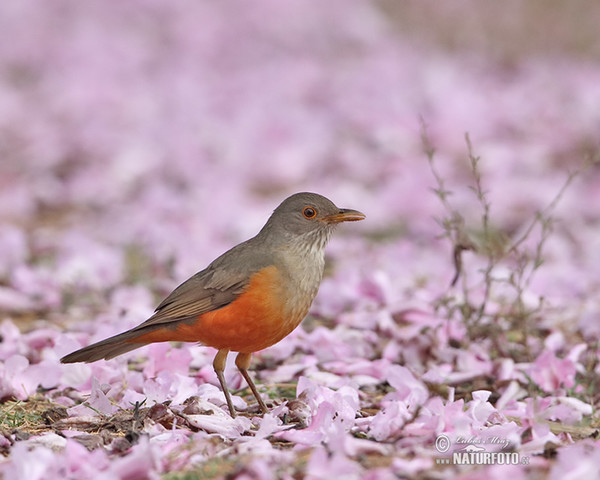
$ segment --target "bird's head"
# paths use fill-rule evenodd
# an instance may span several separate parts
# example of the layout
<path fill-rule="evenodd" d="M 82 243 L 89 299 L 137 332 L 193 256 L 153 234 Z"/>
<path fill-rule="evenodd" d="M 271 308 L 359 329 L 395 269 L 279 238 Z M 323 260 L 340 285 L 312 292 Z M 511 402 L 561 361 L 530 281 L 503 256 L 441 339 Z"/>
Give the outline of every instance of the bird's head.
<path fill-rule="evenodd" d="M 365 218 L 364 214 L 356 210 L 340 208 L 324 196 L 314 193 L 302 192 L 293 195 L 285 199 L 274 211 L 261 233 L 289 242 L 304 239 L 310 244 L 316 242 L 324 246 L 335 226 L 340 223 L 350 221 L 359 221 Z"/>

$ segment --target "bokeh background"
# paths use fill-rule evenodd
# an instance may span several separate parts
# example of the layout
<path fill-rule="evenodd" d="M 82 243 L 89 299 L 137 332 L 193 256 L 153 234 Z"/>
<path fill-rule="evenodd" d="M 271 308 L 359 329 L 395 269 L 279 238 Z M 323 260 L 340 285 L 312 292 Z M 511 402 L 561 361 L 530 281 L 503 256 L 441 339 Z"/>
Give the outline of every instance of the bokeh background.
<path fill-rule="evenodd" d="M 432 189 L 439 187 L 424 150 L 423 134 L 435 148 L 435 169 L 470 232 L 481 231 L 482 207 L 470 187 L 474 185 L 465 134 L 469 135 L 490 206 L 492 227 L 509 238 L 520 238 L 538 213 L 553 203 L 570 173 L 580 172 L 552 207 L 553 231 L 544 246 L 544 262 L 526 292 L 533 304 L 542 297 L 553 313 L 541 319 L 547 332 L 560 334 L 562 343 L 553 350 L 561 359 L 573 344 L 596 345 L 599 337 L 600 189 L 598 162 L 600 139 L 600 5 L 590 1 L 477 2 L 330 0 L 187 1 L 131 0 L 117 2 L 6 0 L 0 3 L 0 316 L 7 321 L 3 338 L 26 339 L 3 348 L 3 361 L 16 354 L 26 357 L 28 368 L 43 362 L 54 373 L 25 392 L 15 371 L 6 367 L 3 398 L 26 400 L 37 390 L 68 386 L 90 392 L 89 370 L 82 370 L 79 383 L 59 369 L 58 358 L 83 343 L 140 323 L 166 293 L 226 249 L 256 233 L 282 198 L 301 190 L 324 194 L 340 206 L 364 211 L 367 221 L 340 227 L 328 250 L 328 271 L 308 326 L 321 322 L 359 329 L 358 337 L 343 337 L 350 343 L 365 334 L 375 316 L 413 309 L 430 312 L 453 278 L 452 247 L 438 221 L 448 213 Z M 370 348 L 349 352 L 341 348 L 337 360 L 360 355 L 375 362 L 386 346 L 369 336 Z M 310 333 L 310 327 L 275 349 L 274 358 L 281 363 Z M 426 471 L 430 464 L 395 464 L 395 474 Z M 361 475 L 372 468 L 346 453 L 352 474 Z M 415 352 L 411 371 L 419 376 L 430 369 Z M 50 329 L 48 343 L 26 340 L 39 329 Z M 471 252 L 465 256 L 474 273 L 486 261 Z M 6 451 L 8 469 L 27 461 Z M 328 336 L 315 349 L 332 352 Z M 391 358 L 390 363 L 411 364 L 410 359 Z M 532 233 L 533 250 L 541 233 Z"/>

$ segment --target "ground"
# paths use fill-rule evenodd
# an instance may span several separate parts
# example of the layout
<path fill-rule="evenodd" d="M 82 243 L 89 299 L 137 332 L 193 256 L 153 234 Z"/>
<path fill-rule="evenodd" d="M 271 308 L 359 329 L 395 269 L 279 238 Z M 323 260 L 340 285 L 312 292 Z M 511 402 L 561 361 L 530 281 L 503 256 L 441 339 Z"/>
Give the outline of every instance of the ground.
<path fill-rule="evenodd" d="M 0 4 L 0 408 L 0 474 L 7 479 L 60 479 L 387 478 L 596 478 L 600 468 L 599 361 L 600 169 L 600 43 L 596 40 L 600 9 L 594 2 L 420 2 L 315 0 L 237 2 L 59 1 L 44 4 L 20 0 Z M 365 212 L 365 222 L 340 225 L 327 249 L 325 277 L 309 315 L 291 336 L 255 356 L 251 372 L 271 412 L 263 416 L 232 362 L 225 373 L 240 415 L 230 419 L 211 365 L 215 350 L 191 344 L 154 344 L 105 362 L 61 365 L 60 356 L 143 322 L 169 291 L 231 246 L 256 234 L 281 199 L 296 191 L 317 191 L 341 206 Z"/>

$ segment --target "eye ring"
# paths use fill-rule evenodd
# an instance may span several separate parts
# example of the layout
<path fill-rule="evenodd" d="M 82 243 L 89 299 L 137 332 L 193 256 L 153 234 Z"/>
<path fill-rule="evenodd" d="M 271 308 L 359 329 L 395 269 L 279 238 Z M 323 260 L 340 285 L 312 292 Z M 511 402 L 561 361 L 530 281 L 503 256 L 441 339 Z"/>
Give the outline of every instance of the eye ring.
<path fill-rule="evenodd" d="M 302 212 L 305 218 L 310 219 L 312 219 L 316 217 L 317 216 L 317 212 L 316 209 L 310 206 L 306 206 L 305 208 L 304 206 L 303 212 Z"/>

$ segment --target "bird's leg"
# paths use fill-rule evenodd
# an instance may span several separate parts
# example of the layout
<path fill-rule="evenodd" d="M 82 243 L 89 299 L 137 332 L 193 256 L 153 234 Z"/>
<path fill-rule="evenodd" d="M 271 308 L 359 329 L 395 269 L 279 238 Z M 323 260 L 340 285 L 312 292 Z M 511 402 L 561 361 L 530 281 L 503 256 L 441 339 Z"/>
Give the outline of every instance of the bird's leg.
<path fill-rule="evenodd" d="M 236 418 L 236 413 L 232 402 L 230 393 L 227 387 L 223 372 L 225 371 L 226 361 L 229 351 L 228 349 L 220 349 L 217 353 L 214 359 L 213 363 L 213 367 L 216 374 L 219 380 L 223 393 L 224 393 L 231 417 Z"/>
<path fill-rule="evenodd" d="M 237 356 L 235 361 L 236 365 L 249 386 L 253 394 L 257 400 L 260 407 L 264 414 L 269 412 L 269 411 L 266 405 L 260 396 L 250 376 L 247 371 L 250 365 L 252 353 L 242 353 L 240 352 Z"/>

